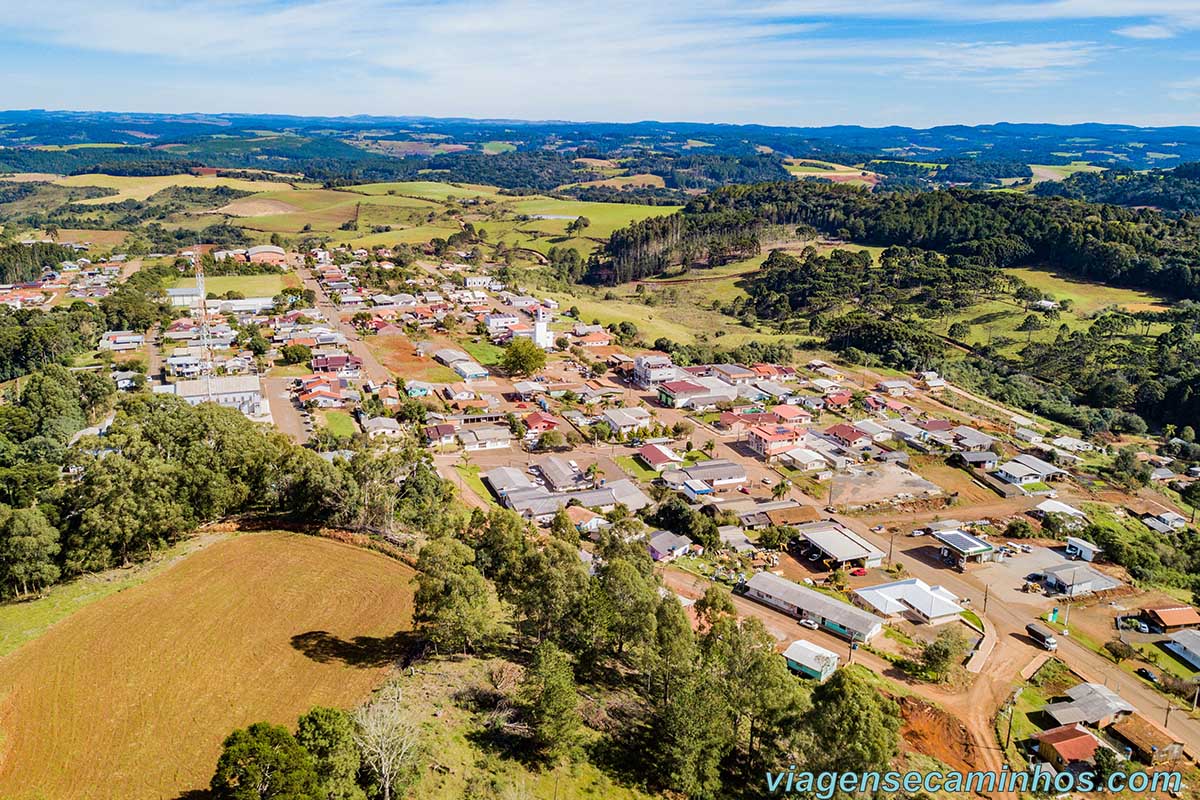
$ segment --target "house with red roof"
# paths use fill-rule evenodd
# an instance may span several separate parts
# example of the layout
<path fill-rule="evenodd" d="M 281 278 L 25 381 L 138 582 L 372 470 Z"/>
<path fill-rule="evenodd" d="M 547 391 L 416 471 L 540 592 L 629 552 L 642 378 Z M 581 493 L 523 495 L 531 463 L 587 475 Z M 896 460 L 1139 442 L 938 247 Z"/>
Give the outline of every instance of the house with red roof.
<path fill-rule="evenodd" d="M 663 382 L 658 385 L 658 395 L 659 403 L 665 407 L 674 408 L 682 408 L 691 398 L 709 394 L 711 390 L 701 384 L 687 380 L 673 380 Z"/>
<path fill-rule="evenodd" d="M 747 435 L 747 443 L 754 452 L 766 460 L 772 460 L 798 445 L 807 436 L 807 430 L 801 427 L 777 425 L 759 425 L 750 429 Z"/>
<path fill-rule="evenodd" d="M 638 459 L 652 469 L 658 472 L 683 462 L 683 458 L 668 447 L 658 444 L 646 444 L 637 453 Z"/>
<path fill-rule="evenodd" d="M 557 429 L 561 422 L 553 416 L 542 411 L 534 411 L 526 416 L 523 421 L 528 431 L 534 433 L 538 434 Z"/>
<path fill-rule="evenodd" d="M 827 408 L 838 409 L 838 410 L 847 408 L 852 404 L 853 396 L 850 392 L 840 391 L 825 396 L 825 405 Z"/>
<path fill-rule="evenodd" d="M 825 430 L 825 434 L 835 440 L 839 444 L 848 448 L 854 448 L 863 447 L 871 444 L 872 440 L 870 436 L 852 425 L 839 423 Z"/>
<path fill-rule="evenodd" d="M 1045 730 L 1035 735 L 1034 739 L 1038 742 L 1038 755 L 1058 771 L 1085 768 L 1092 764 L 1096 751 L 1103 746 L 1097 738 L 1080 724 L 1076 723 Z"/>
<path fill-rule="evenodd" d="M 774 407 L 771 412 L 776 419 L 781 424 L 806 424 L 811 421 L 812 417 L 811 413 L 797 406 L 781 404 Z"/>

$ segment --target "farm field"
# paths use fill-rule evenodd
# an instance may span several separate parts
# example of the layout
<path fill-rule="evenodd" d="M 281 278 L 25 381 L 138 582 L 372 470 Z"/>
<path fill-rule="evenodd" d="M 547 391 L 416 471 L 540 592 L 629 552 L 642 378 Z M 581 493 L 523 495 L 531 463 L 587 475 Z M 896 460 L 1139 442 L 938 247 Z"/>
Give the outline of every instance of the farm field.
<path fill-rule="evenodd" d="M 880 180 L 878 174 L 850 165 L 845 165 L 813 159 L 805 158 L 801 159 L 789 159 L 784 162 L 785 168 L 795 176 L 805 179 L 823 177 L 837 183 L 848 183 L 866 186 L 872 186 Z"/>
<path fill-rule="evenodd" d="M 295 534 L 246 534 L 211 545 L 141 584 L 90 604 L 0 662 L 0 680 L 9 689 L 0 704 L 3 757 L 0 769 L 0 796 L 14 800 L 33 798 L 138 798 L 183 796 L 206 785 L 225 735 L 234 728 L 262 719 L 289 725 L 315 703 L 347 707 L 361 701 L 382 679 L 398 648 L 395 633 L 407 626 L 411 610 L 410 569 L 381 555 L 323 539 Z M 78 659 L 88 653 L 86 668 Z"/>
<path fill-rule="evenodd" d="M 300 284 L 298 277 L 291 273 L 284 274 L 206 276 L 206 291 L 218 295 L 231 291 L 241 292 L 247 297 L 273 297 L 286 287 L 298 288 Z M 180 278 L 174 282 L 173 288 L 195 287 L 195 278 Z"/>
<path fill-rule="evenodd" d="M 1103 285 L 1086 281 L 1070 276 L 1061 276 L 1045 269 L 1011 268 L 1005 271 L 1033 286 L 1052 295 L 1057 300 L 1069 299 L 1073 302 L 1075 311 L 1080 314 L 1090 314 L 1108 306 L 1117 305 L 1132 311 L 1145 310 L 1164 310 L 1167 306 L 1162 297 L 1143 291 Z"/>
<path fill-rule="evenodd" d="M 101 249 L 109 249 L 121 246 L 129 235 L 127 231 L 115 230 L 75 229 L 60 229 L 57 233 L 56 241 L 62 243 L 72 242 L 77 243 L 89 242 Z"/>
<path fill-rule="evenodd" d="M 1086 161 L 1073 161 L 1065 165 L 1049 165 L 1033 164 L 1029 165 L 1033 173 L 1033 183 L 1048 180 L 1060 181 L 1065 178 L 1079 172 L 1102 172 L 1105 168 L 1092 165 Z"/>
<path fill-rule="evenodd" d="M 119 194 L 98 198 L 83 199 L 80 203 L 90 205 L 116 203 L 129 199 L 141 201 L 166 188 L 173 186 L 212 188 L 224 186 L 258 193 L 264 185 L 260 182 L 211 176 L 199 176 L 188 174 L 161 176 L 128 177 L 97 174 L 83 174 L 58 178 L 53 182 L 65 186 L 93 186 L 115 189 Z"/>
<path fill-rule="evenodd" d="M 361 184 L 344 187 L 344 191 L 368 195 L 386 195 L 392 192 L 397 195 L 434 200 L 442 200 L 479 197 L 492 198 L 499 197 L 499 188 L 490 186 L 469 184 L 455 184 L 430 181 L 411 181 L 409 182 L 388 182 Z"/>

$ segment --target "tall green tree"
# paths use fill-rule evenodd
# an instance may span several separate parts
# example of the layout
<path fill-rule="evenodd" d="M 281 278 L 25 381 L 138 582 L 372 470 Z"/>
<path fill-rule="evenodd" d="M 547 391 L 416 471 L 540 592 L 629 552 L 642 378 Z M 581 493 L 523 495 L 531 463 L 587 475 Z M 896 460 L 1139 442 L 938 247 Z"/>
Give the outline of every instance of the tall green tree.
<path fill-rule="evenodd" d="M 578 706 L 579 700 L 572 668 L 568 656 L 551 641 L 543 641 L 535 650 L 533 660 L 521 684 L 520 694 L 532 734 L 532 741 L 538 752 L 551 761 L 556 761 L 570 754 L 580 740 L 582 721 Z"/>
<path fill-rule="evenodd" d="M 446 537 L 432 540 L 422 548 L 418 557 L 417 589 L 414 599 L 414 617 L 419 629 L 439 651 L 456 652 L 473 652 L 486 645 L 498 631 L 499 607 L 491 586 L 473 565 L 475 554 L 467 545 Z"/>
<path fill-rule="evenodd" d="M 863 772 L 886 769 L 898 750 L 901 719 L 896 704 L 882 695 L 851 668 L 841 668 L 814 690 L 811 699 L 812 705 L 802 720 L 801 729 L 805 736 L 805 769 L 811 771 L 834 770 L 846 772 Z"/>
<path fill-rule="evenodd" d="M 502 369 L 511 376 L 523 377 L 532 375 L 544 368 L 546 363 L 546 353 L 529 338 L 525 337 L 517 337 L 512 340 L 506 348 L 500 362 Z"/>
<path fill-rule="evenodd" d="M 0 585 L 6 595 L 25 595 L 39 590 L 59 580 L 60 571 L 55 559 L 60 550 L 59 532 L 46 518 L 40 509 L 35 507 L 14 509 L 0 504 Z"/>
<path fill-rule="evenodd" d="M 365 800 L 366 794 L 356 781 L 361 764 L 361 758 L 354 739 L 354 724 L 351 715 L 344 710 L 326 707 L 315 707 L 299 719 L 295 738 L 313 759 L 318 779 L 318 786 L 323 797 L 329 800 Z"/>
<path fill-rule="evenodd" d="M 309 754 L 283 726 L 260 722 L 232 732 L 225 740 L 210 787 L 216 800 L 323 800 L 315 767 Z"/>

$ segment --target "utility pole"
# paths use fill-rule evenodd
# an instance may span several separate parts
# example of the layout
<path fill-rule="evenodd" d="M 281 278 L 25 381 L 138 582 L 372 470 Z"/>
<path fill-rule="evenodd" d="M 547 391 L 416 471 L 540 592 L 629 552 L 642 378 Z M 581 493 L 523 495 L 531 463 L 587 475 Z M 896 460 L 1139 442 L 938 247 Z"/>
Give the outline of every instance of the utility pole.
<path fill-rule="evenodd" d="M 990 584 L 985 586 L 985 591 L 983 603 L 983 611 L 985 614 L 987 610 L 990 588 Z"/>
<path fill-rule="evenodd" d="M 896 528 L 892 527 L 891 534 L 889 541 L 889 548 L 887 560 L 888 560 L 888 566 L 890 569 L 893 565 L 893 557 L 894 541 L 896 532 Z"/>

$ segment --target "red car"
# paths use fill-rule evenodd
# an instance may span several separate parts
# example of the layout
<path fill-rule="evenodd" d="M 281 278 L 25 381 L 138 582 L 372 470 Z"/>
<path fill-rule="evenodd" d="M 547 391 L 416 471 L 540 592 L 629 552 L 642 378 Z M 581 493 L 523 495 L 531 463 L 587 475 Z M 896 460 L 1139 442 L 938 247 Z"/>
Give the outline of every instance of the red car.
<path fill-rule="evenodd" d="M 747 487 L 743 486 L 739 486 L 741 487 L 738 487 L 738 491 L 744 494 L 750 494 L 750 490 Z"/>
<path fill-rule="evenodd" d="M 854 569 L 850 571 L 850 576 L 860 577 L 868 575 L 866 568 L 859 567 Z"/>

